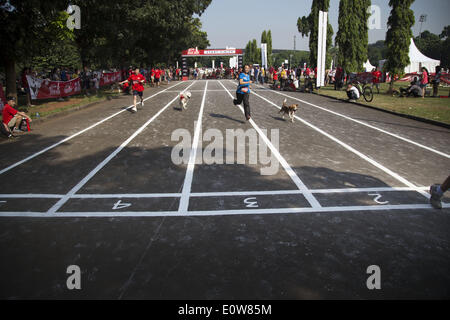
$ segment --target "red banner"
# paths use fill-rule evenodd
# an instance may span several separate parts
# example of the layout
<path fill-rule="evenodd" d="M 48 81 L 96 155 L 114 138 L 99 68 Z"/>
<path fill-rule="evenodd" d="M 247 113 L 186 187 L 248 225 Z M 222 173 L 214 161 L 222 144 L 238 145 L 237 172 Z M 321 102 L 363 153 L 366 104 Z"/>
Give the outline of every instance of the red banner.
<path fill-rule="evenodd" d="M 80 77 L 69 81 L 51 81 L 47 79 L 43 79 L 37 78 L 27 75 L 27 80 L 30 88 L 31 98 L 32 100 L 41 99 L 47 99 L 63 97 L 74 95 L 81 93 L 81 84 Z M 100 79 L 99 85 L 100 87 L 111 84 L 117 82 L 121 80 L 121 71 L 108 73 L 94 72 Z"/>
<path fill-rule="evenodd" d="M 199 50 L 195 48 L 191 48 L 182 52 L 182 56 L 229 56 L 242 55 L 243 53 L 242 49 L 211 49 Z"/>
<path fill-rule="evenodd" d="M 79 78 L 68 81 L 51 81 L 47 79 L 43 79 L 37 78 L 27 75 L 27 80 L 29 85 L 31 97 L 32 100 L 41 99 L 46 99 L 64 97 L 73 95 L 81 93 L 81 86 Z"/>
<path fill-rule="evenodd" d="M 108 85 L 113 83 L 118 82 L 121 80 L 121 72 L 119 71 L 115 72 L 109 73 L 103 73 L 100 78 L 100 82 L 99 86 L 101 87 L 105 85 Z"/>
<path fill-rule="evenodd" d="M 414 77 L 418 77 L 419 79 L 421 78 L 421 74 L 415 73 L 409 73 L 407 74 L 406 74 L 400 79 L 397 81 L 401 81 L 412 82 L 414 79 Z M 447 84 L 450 84 L 450 74 L 448 73 L 441 73 L 440 81 Z M 431 73 L 433 74 L 429 74 L 429 82 L 431 82 L 431 80 L 434 80 L 435 74 L 436 73 Z"/>

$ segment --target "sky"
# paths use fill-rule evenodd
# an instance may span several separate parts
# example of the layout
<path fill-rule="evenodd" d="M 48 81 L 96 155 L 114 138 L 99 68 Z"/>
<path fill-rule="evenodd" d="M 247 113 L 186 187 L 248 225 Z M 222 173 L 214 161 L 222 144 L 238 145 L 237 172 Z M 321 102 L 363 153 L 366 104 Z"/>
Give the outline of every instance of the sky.
<path fill-rule="evenodd" d="M 212 0 L 210 5 L 200 18 L 203 25 L 202 30 L 207 31 L 210 44 L 210 48 L 225 48 L 226 46 L 238 48 L 244 48 L 249 40 L 256 39 L 259 45 L 263 30 L 272 30 L 272 44 L 274 49 L 294 49 L 294 36 L 296 36 L 296 50 L 309 50 L 308 37 L 303 38 L 297 29 L 297 17 L 307 16 L 310 12 L 312 0 Z M 415 14 L 415 24 L 412 29 L 414 36 L 418 36 L 420 29 L 419 17 L 424 13 L 428 16 L 422 26 L 422 31 L 426 30 L 439 35 L 445 26 L 450 24 L 450 0 L 415 0 L 411 7 Z M 372 4 L 380 7 L 380 14 L 381 30 L 369 30 L 369 43 L 373 43 L 379 40 L 384 40 L 387 29 L 387 21 L 390 13 L 389 0 L 372 0 Z M 336 35 L 338 29 L 339 0 L 330 0 L 329 20 Z"/>

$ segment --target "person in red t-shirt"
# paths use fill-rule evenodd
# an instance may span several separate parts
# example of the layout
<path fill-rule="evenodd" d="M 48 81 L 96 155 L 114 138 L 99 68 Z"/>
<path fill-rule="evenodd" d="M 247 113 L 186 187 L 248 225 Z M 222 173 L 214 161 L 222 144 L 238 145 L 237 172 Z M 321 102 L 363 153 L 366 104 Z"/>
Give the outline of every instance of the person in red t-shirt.
<path fill-rule="evenodd" d="M 20 112 L 13 108 L 16 104 L 16 97 L 8 97 L 7 102 L 4 106 L 2 112 L 2 124 L 4 128 L 8 134 L 8 137 L 13 137 L 13 132 L 21 132 L 19 126 L 23 118 L 27 118 L 29 122 L 32 122 L 31 118 L 26 114 L 24 112 Z M 11 132 L 11 128 L 13 128 L 12 130 Z"/>
<path fill-rule="evenodd" d="M 161 71 L 158 67 L 155 71 L 155 83 L 157 87 L 158 87 L 160 83 Z"/>
<path fill-rule="evenodd" d="M 121 84 L 127 82 L 128 80 L 132 86 L 133 93 L 134 99 L 134 106 L 131 110 L 134 112 L 137 112 L 136 104 L 137 100 L 137 96 L 139 96 L 141 101 L 141 106 L 144 106 L 143 97 L 144 86 L 143 85 L 145 82 L 145 77 L 139 72 L 139 68 L 136 68 L 133 74 L 126 80 L 122 82 L 121 83 Z"/>
<path fill-rule="evenodd" d="M 382 73 L 381 75 L 381 73 L 378 68 L 374 68 L 372 72 L 372 89 L 374 85 L 377 89 L 378 95 L 379 93 L 379 85 Z"/>

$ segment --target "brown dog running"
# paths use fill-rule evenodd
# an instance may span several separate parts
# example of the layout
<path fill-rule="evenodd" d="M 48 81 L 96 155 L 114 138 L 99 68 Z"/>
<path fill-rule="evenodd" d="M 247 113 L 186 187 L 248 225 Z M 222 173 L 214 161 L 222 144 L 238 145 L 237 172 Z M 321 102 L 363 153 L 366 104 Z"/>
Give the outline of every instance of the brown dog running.
<path fill-rule="evenodd" d="M 287 104 L 287 99 L 284 99 L 284 101 L 282 107 L 279 112 L 279 113 L 283 113 L 282 117 L 284 120 L 284 116 L 287 115 L 290 117 L 292 123 L 294 120 L 295 112 L 298 110 L 299 104 L 293 104 L 289 106 Z"/>

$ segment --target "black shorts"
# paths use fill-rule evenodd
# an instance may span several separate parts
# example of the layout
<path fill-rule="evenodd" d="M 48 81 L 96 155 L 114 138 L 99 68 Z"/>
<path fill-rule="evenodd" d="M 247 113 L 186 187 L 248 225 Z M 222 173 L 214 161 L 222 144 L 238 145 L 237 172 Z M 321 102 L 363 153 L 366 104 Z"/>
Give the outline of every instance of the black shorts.
<path fill-rule="evenodd" d="M 160 78 L 155 78 L 154 82 L 155 80 L 155 83 L 160 82 Z"/>
<path fill-rule="evenodd" d="M 143 91 L 141 91 L 133 90 L 133 96 L 140 96 L 142 99 L 143 93 Z"/>

